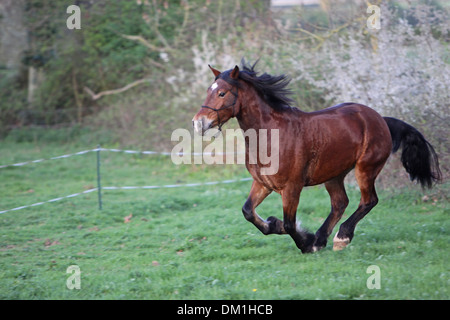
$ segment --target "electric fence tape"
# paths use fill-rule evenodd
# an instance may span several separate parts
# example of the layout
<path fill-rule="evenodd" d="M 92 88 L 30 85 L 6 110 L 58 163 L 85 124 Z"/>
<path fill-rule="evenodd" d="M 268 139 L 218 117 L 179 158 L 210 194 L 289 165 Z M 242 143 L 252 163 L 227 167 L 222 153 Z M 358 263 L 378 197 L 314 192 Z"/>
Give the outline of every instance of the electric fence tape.
<path fill-rule="evenodd" d="M 117 187 L 113 186 L 107 187 L 102 187 L 102 190 L 125 190 L 148 189 L 176 188 L 183 187 L 192 187 L 212 185 L 223 184 L 227 184 L 231 183 L 249 181 L 253 178 L 244 178 L 238 179 L 217 181 L 207 182 L 193 183 L 181 184 L 165 185 L 157 186 L 159 185 L 149 186 L 129 186 Z M 0 214 L 32 207 L 34 207 L 48 203 L 56 202 L 62 200 L 76 197 L 81 195 L 86 194 L 93 192 L 98 191 L 98 188 L 93 188 L 82 192 L 73 194 L 66 196 L 56 198 L 49 200 L 36 203 L 29 205 L 22 206 L 11 209 L 0 211 Z"/>
<path fill-rule="evenodd" d="M 40 159 L 11 164 L 5 165 L 0 165 L 0 169 L 10 167 L 18 167 L 30 164 L 36 163 L 40 163 L 45 161 L 61 159 L 68 158 L 73 156 L 82 155 L 92 152 L 102 151 L 131 154 L 156 155 L 171 156 L 172 154 L 171 152 L 144 151 L 130 150 L 115 149 L 101 148 L 96 148 L 89 150 L 84 150 L 79 152 L 57 156 L 46 159 Z M 184 155 L 198 156 L 207 155 L 218 155 L 241 154 L 246 154 L 243 152 L 231 152 L 201 153 L 197 152 L 189 153 L 178 152 L 173 154 L 179 156 Z"/>
<path fill-rule="evenodd" d="M 69 158 L 73 156 L 83 155 L 92 152 L 104 151 L 111 152 L 122 152 L 128 154 L 160 155 L 171 156 L 171 152 L 142 151 L 130 150 L 99 148 L 101 147 L 93 149 L 80 151 L 75 153 L 67 154 L 53 157 L 46 159 L 40 159 L 6 165 L 0 165 L 0 169 L 10 167 L 18 167 L 35 163 L 40 163 L 45 161 Z M 131 186 L 115 187 L 117 186 L 102 187 L 101 190 L 125 190 L 148 189 L 174 188 L 185 187 L 192 187 L 233 183 L 253 180 L 250 178 L 243 178 L 241 179 L 237 179 L 217 181 L 194 183 L 181 184 L 144 186 Z M 100 188 L 93 188 L 81 192 L 36 203 L 29 205 L 20 206 L 15 208 L 0 211 L 0 214 L 2 214 L 27 208 L 34 207 L 63 200 L 98 191 Z M 176 153 L 178 156 L 183 154 L 196 156 L 212 154 L 212 153 Z M 228 152 L 220 153 L 213 153 L 219 155 L 234 154 L 239 154 L 237 153 L 226 153 Z"/>

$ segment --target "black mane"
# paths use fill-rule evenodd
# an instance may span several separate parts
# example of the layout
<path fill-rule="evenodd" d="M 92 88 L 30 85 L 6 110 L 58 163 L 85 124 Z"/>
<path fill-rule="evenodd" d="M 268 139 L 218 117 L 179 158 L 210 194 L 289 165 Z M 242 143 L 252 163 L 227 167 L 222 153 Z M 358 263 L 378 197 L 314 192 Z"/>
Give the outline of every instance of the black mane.
<path fill-rule="evenodd" d="M 251 65 L 247 65 L 245 61 L 242 59 L 241 68 L 238 78 L 252 85 L 258 93 L 272 109 L 280 111 L 289 108 L 290 104 L 295 101 L 288 96 L 293 92 L 287 88 L 291 80 L 285 75 L 273 76 L 266 73 L 259 76 L 255 69 L 255 67 L 258 61 Z M 221 73 L 218 78 L 222 79 L 235 86 L 239 86 L 238 82 L 230 77 L 231 70 L 228 70 Z"/>

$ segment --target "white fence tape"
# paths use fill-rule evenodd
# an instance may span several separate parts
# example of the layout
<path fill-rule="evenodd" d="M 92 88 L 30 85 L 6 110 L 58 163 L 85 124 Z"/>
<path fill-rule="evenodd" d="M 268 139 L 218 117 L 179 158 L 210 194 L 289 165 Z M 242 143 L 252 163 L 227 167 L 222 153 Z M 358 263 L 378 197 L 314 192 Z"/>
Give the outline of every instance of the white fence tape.
<path fill-rule="evenodd" d="M 57 156 L 46 159 L 40 159 L 6 165 L 0 165 L 0 169 L 10 167 L 18 167 L 35 163 L 40 163 L 45 161 L 69 158 L 73 156 L 83 155 L 92 152 L 104 151 L 111 152 L 122 152 L 128 154 L 160 155 L 171 156 L 171 152 L 142 151 L 130 150 L 95 148 L 96 149 L 85 150 L 74 153 Z M 241 178 L 243 179 L 238 179 L 218 181 L 195 183 L 181 184 L 145 186 L 104 187 L 99 190 L 124 190 L 147 189 L 175 188 L 184 187 L 193 187 L 207 185 L 225 184 L 244 181 L 249 181 L 253 178 Z M 52 199 L 45 201 L 1 211 L 0 214 L 23 209 L 42 205 L 47 203 L 51 203 L 93 192 L 98 191 L 98 188 L 94 188 L 82 192 Z M 177 153 L 177 155 L 185 155 L 183 154 L 194 156 L 207 155 L 211 155 L 214 153 Z M 214 155 L 241 154 L 241 152 L 236 153 L 234 152 L 230 153 L 226 152 L 222 153 L 218 152 Z"/>
<path fill-rule="evenodd" d="M 29 161 L 18 163 L 6 165 L 0 165 L 0 169 L 8 167 L 15 167 L 22 166 L 34 163 L 38 163 L 46 161 L 53 160 L 68 158 L 74 156 L 86 154 L 90 152 L 98 151 L 100 149 L 96 148 L 98 149 L 86 150 L 75 153 L 62 155 L 46 159 L 41 159 Z"/>
<path fill-rule="evenodd" d="M 126 150 L 114 149 L 110 149 L 100 148 L 100 151 L 119 152 L 121 152 L 129 154 L 135 154 L 154 155 L 158 155 L 171 156 L 172 154 L 171 152 L 167 152 L 145 151 Z M 214 152 L 216 153 L 208 152 L 199 152 L 187 153 L 179 152 L 177 153 L 172 153 L 175 155 L 180 155 L 178 156 L 187 155 L 195 156 L 212 155 L 228 155 L 234 154 L 232 155 L 241 154 L 245 154 L 245 152 Z M 98 149 L 94 150 L 97 151 Z"/>
<path fill-rule="evenodd" d="M 191 187 L 211 185 L 222 184 L 226 184 L 238 182 L 249 181 L 253 178 L 241 178 L 243 179 L 238 179 L 217 181 L 196 183 L 183 184 L 165 185 L 157 186 L 159 185 L 149 186 L 140 186 L 108 187 L 102 187 L 101 190 L 124 190 L 147 189 L 175 188 L 182 187 Z M 73 194 L 66 196 L 60 197 L 45 201 L 36 203 L 29 205 L 22 206 L 11 209 L 0 211 L 0 214 L 23 209 L 37 206 L 49 203 L 55 202 L 93 192 L 98 191 L 98 188 L 94 188 L 82 192 Z"/>
<path fill-rule="evenodd" d="M 0 165 L 0 169 L 10 167 L 17 167 L 26 165 L 34 163 L 38 163 L 46 161 L 53 160 L 68 158 L 74 156 L 86 154 L 92 152 L 102 151 L 122 153 L 131 154 L 156 155 L 160 155 L 169 156 L 173 153 L 169 152 L 146 151 L 128 150 L 117 149 L 99 148 L 89 150 L 85 150 L 71 154 L 67 154 L 46 159 L 40 159 L 23 162 L 19 163 L 4 165 Z M 222 152 L 210 153 L 212 152 L 204 153 L 184 153 L 180 152 L 175 154 L 180 156 L 185 155 L 197 156 L 208 155 L 218 155 L 239 154 L 245 154 L 245 152 Z"/>
<path fill-rule="evenodd" d="M 0 211 L 0 214 L 6 213 L 8 212 L 15 211 L 23 209 L 37 206 L 42 205 L 48 203 L 56 202 L 64 199 L 71 198 L 84 194 L 90 193 L 98 190 L 97 188 L 93 188 L 82 192 L 73 194 L 66 196 L 60 197 L 45 201 L 36 203 L 29 205 L 22 206 L 11 209 Z"/>
<path fill-rule="evenodd" d="M 130 154 L 135 154 L 154 155 L 161 155 L 170 156 L 171 154 L 170 152 L 166 152 L 148 151 L 142 151 L 130 150 L 114 149 L 100 148 L 95 150 L 97 151 L 100 149 L 100 151 L 116 152 L 120 153 L 119 152 Z"/>
<path fill-rule="evenodd" d="M 111 187 L 102 187 L 102 190 L 124 190 L 145 189 L 152 189 L 169 188 L 188 187 L 205 186 L 207 185 L 226 184 L 238 182 L 249 181 L 253 179 L 251 178 L 241 178 L 243 179 L 224 180 L 220 181 L 204 182 L 199 183 L 177 184 L 170 185 L 154 186 L 139 186 Z"/>

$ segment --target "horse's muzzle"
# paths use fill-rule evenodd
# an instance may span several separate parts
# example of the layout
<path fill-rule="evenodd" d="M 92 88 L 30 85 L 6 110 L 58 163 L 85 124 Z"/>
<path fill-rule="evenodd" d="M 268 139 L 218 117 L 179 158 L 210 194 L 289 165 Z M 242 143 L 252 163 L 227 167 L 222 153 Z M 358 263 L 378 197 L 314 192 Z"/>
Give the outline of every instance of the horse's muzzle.
<path fill-rule="evenodd" d="M 197 120 L 195 116 L 193 120 L 192 121 L 193 127 L 195 132 L 198 134 L 203 136 L 206 131 L 211 128 L 213 121 L 203 116 L 198 119 Z"/>

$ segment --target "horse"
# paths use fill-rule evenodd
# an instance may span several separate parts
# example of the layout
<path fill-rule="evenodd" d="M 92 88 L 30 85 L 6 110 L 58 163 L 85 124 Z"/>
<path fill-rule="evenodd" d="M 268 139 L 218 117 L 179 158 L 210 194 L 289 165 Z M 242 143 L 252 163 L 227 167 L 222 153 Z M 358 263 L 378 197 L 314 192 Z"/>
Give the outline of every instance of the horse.
<path fill-rule="evenodd" d="M 290 80 L 285 74 L 275 76 L 265 73 L 261 75 L 255 71 L 256 63 L 248 66 L 243 59 L 241 69 L 237 65 L 232 69 L 222 72 L 208 65 L 216 79 L 208 89 L 205 101 L 192 120 L 194 129 L 198 134 L 203 135 L 211 128 L 220 128 L 231 118 L 236 118 L 242 131 L 253 129 L 258 133 L 262 129 L 279 130 L 278 152 L 280 161 L 278 171 L 270 175 L 262 173 L 265 164 L 258 160 L 251 163 L 249 159 L 250 139 L 245 139 L 246 155 L 246 167 L 253 179 L 249 195 L 242 208 L 245 219 L 252 223 L 264 234 L 288 234 L 302 253 L 316 252 L 326 247 L 328 238 L 341 218 L 349 202 L 344 185 L 344 178 L 353 169 L 361 194 L 360 203 L 355 212 L 340 226 L 333 239 L 333 251 L 342 250 L 352 241 L 356 225 L 378 204 L 378 198 L 375 188 L 375 181 L 390 155 L 402 147 L 401 161 L 411 179 L 421 184 L 423 188 L 430 187 L 442 179 L 437 155 L 433 147 L 416 128 L 398 119 L 382 116 L 370 107 L 352 102 L 344 103 L 315 112 L 303 112 L 299 108 L 290 106 L 294 101 L 288 96 L 293 93 L 288 87 Z M 321 227 L 314 234 L 301 227 L 296 218 L 300 195 L 303 187 L 324 184 L 331 201 L 331 211 Z M 264 220 L 254 210 L 273 190 L 281 195 L 283 210 L 283 221 L 273 216 Z"/>

